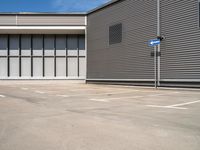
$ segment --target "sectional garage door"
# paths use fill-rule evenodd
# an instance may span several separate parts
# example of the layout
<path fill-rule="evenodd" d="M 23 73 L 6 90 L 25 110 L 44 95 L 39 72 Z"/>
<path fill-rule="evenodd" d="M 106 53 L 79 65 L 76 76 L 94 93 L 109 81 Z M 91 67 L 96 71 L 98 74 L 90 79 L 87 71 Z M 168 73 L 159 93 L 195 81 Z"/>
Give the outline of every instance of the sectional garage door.
<path fill-rule="evenodd" d="M 30 35 L 0 35 L 0 79 L 84 79 L 85 77 L 85 35 Z"/>

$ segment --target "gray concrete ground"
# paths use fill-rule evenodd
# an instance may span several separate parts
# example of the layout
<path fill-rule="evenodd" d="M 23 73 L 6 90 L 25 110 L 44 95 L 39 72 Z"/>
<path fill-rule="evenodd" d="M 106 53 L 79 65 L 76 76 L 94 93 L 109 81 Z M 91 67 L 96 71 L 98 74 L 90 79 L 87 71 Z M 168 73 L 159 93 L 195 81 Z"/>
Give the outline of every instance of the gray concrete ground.
<path fill-rule="evenodd" d="M 64 81 L 0 81 L 0 150 L 200 150 L 200 90 L 166 89 L 155 90 L 151 88 L 138 87 L 118 86 L 90 85 L 76 82 Z"/>

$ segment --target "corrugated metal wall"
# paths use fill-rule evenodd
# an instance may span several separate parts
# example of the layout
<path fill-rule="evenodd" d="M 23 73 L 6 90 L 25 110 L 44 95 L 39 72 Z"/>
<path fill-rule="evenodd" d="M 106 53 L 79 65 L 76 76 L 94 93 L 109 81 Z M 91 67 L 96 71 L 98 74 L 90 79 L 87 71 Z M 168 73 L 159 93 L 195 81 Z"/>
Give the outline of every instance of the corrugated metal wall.
<path fill-rule="evenodd" d="M 147 43 L 149 39 L 153 39 L 156 38 L 157 25 L 157 1 L 127 0 L 123 0 L 115 4 L 90 14 L 89 13 L 88 20 L 88 36 L 87 67 L 87 79 L 101 79 L 138 80 L 142 81 L 147 80 L 149 81 L 154 79 L 154 63 L 153 59 L 150 55 L 150 52 L 154 50 L 150 46 L 149 48 Z M 118 23 L 122 23 L 123 28 L 122 43 L 114 44 L 109 46 L 109 26 L 113 25 Z"/>
<path fill-rule="evenodd" d="M 167 38 L 161 43 L 161 81 L 173 81 L 178 82 L 183 81 L 181 82 L 188 81 L 200 81 L 200 33 L 199 22 L 198 0 L 161 0 L 161 35 L 163 35 Z"/>
<path fill-rule="evenodd" d="M 29 15 L 22 15 L 18 14 L 16 15 L 8 14 L 10 15 L 5 15 L 1 14 L 0 17 L 0 25 L 61 25 L 86 25 L 85 15 L 79 16 L 74 15 L 76 16 L 62 15 Z"/>

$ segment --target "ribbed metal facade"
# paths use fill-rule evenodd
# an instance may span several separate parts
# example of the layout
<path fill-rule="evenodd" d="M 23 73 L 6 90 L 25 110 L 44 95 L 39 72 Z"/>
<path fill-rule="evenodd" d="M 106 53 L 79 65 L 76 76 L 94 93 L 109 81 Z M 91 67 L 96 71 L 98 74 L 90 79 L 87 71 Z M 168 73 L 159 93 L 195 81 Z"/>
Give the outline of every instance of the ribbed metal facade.
<path fill-rule="evenodd" d="M 162 0 L 161 3 L 161 34 L 165 36 L 166 39 L 161 43 L 161 81 L 172 81 L 179 82 L 200 81 L 200 36 L 199 19 L 198 0 L 184 0 L 168 1 Z"/>
<path fill-rule="evenodd" d="M 148 46 L 148 40 L 156 37 L 157 31 L 157 2 L 155 1 L 126 0 L 122 0 L 114 4 L 102 9 L 88 15 L 88 36 L 87 67 L 87 80 L 126 80 L 153 81 L 154 77 L 154 61 L 150 54 L 150 52 L 154 49 Z M 120 23 L 122 24 L 122 41 L 121 43 L 109 45 L 109 27 Z"/>
<path fill-rule="evenodd" d="M 94 80 L 95 81 L 143 81 L 154 80 L 154 70 L 153 57 L 150 57 L 150 53 L 154 49 L 147 46 L 147 40 L 154 39 L 159 35 L 163 36 L 164 39 L 161 43 L 160 49 L 161 53 L 160 62 L 158 60 L 158 79 L 162 86 L 168 85 L 173 86 L 182 85 L 200 87 L 200 41 L 199 12 L 200 0 L 156 0 L 152 1 L 140 0 L 119 0 L 119 1 L 89 13 L 88 20 L 88 36 L 87 69 L 88 67 L 87 77 L 88 81 Z M 109 26 L 114 25 L 122 22 L 123 28 L 123 34 L 122 43 L 111 45 L 109 45 Z"/>

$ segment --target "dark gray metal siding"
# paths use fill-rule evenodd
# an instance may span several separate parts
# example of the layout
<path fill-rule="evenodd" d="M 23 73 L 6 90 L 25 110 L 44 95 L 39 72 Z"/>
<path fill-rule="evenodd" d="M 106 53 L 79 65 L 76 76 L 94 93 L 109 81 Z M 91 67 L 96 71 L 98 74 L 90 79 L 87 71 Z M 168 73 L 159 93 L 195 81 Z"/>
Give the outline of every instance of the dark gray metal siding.
<path fill-rule="evenodd" d="M 154 49 L 149 47 L 147 43 L 149 39 L 156 38 L 157 24 L 156 16 L 157 6 L 157 1 L 128 0 L 121 1 L 88 15 L 88 40 L 87 63 L 87 79 L 137 79 L 146 80 L 144 79 L 153 80 L 154 78 L 154 70 L 153 59 L 150 55 L 150 52 Z M 122 23 L 123 28 L 122 43 L 117 44 L 109 45 L 109 26 L 113 25 L 118 23 Z"/>
<path fill-rule="evenodd" d="M 198 0 L 161 0 L 161 34 L 167 38 L 161 44 L 161 80 L 176 81 L 200 81 L 200 29 L 198 26 Z"/>

